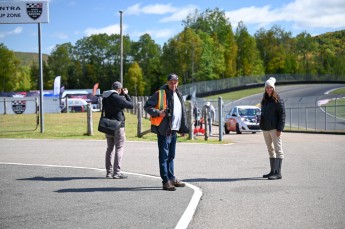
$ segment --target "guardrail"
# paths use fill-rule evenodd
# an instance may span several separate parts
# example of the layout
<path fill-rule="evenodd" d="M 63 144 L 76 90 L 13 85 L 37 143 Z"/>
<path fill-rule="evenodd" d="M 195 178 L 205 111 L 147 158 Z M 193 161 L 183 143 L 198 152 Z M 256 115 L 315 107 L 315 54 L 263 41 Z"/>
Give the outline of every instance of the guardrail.
<path fill-rule="evenodd" d="M 229 92 L 236 90 L 246 89 L 251 88 L 262 86 L 267 79 L 271 77 L 275 77 L 277 81 L 276 85 L 292 84 L 313 83 L 345 83 L 345 76 L 333 75 L 314 75 L 292 74 L 276 74 L 272 75 L 268 74 L 267 75 L 257 76 L 242 76 L 233 78 L 229 78 L 216 80 L 204 81 L 187 84 L 179 85 L 180 89 L 184 95 L 194 95 L 197 97 L 201 97 Z"/>

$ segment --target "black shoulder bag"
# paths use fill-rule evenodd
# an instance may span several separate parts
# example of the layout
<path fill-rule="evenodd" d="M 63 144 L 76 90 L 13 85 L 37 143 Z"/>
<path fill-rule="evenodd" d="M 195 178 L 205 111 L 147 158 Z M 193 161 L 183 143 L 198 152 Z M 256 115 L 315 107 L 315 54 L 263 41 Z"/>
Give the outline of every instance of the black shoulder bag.
<path fill-rule="evenodd" d="M 101 116 L 99 121 L 98 130 L 100 132 L 110 135 L 115 136 L 115 132 L 119 129 L 121 125 L 121 121 L 119 121 L 115 119 L 110 119 L 105 117 L 104 114 L 104 103 L 106 99 L 103 99 L 103 103 Z"/>

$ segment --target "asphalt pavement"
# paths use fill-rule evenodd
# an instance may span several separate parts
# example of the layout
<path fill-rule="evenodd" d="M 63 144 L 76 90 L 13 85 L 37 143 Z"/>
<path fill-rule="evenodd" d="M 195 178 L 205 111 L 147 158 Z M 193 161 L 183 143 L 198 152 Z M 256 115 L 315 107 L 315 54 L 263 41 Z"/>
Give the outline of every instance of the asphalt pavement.
<path fill-rule="evenodd" d="M 194 228 L 345 228 L 345 180 L 343 176 L 345 168 L 345 135 L 331 135 L 288 133 L 283 133 L 283 146 L 285 153 L 282 169 L 283 180 L 270 181 L 262 178 L 262 174 L 267 173 L 269 169 L 269 162 L 262 134 L 232 134 L 223 136 L 232 144 L 206 144 L 178 143 L 175 164 L 175 173 L 178 178 L 188 183 L 188 187 L 180 188 L 173 192 L 163 191 L 158 168 L 158 148 L 156 142 L 126 142 L 123 170 L 129 177 L 124 180 L 106 179 L 104 167 L 105 141 L 71 140 L 0 139 L 0 228 Z"/>

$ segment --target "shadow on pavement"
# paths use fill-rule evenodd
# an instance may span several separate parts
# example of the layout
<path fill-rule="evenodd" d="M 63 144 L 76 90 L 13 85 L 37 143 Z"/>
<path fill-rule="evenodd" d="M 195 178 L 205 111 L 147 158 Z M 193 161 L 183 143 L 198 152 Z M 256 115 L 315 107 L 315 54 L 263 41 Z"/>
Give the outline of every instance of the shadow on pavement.
<path fill-rule="evenodd" d="M 35 177 L 30 178 L 26 178 L 16 179 L 19 180 L 23 180 L 40 181 L 63 181 L 80 180 L 89 180 L 104 179 L 108 179 L 110 178 L 96 177 L 49 177 L 37 176 Z"/>
<path fill-rule="evenodd" d="M 161 191 L 163 189 L 160 187 L 142 187 L 124 188 L 120 188 L 109 187 L 105 188 L 81 188 L 65 189 L 61 189 L 54 192 L 61 193 L 72 193 L 91 192 L 111 192 L 128 191 L 157 191 L 157 190 Z"/>
<path fill-rule="evenodd" d="M 201 178 L 189 179 L 185 179 L 182 181 L 189 182 L 233 182 L 238 181 L 255 180 L 267 180 L 267 179 L 260 177 L 250 177 L 246 178 Z"/>

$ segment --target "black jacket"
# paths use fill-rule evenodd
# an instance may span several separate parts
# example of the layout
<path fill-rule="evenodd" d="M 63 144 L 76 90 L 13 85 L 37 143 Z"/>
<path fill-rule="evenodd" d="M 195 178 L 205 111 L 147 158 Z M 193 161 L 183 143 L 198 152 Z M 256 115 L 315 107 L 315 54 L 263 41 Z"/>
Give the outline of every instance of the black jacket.
<path fill-rule="evenodd" d="M 284 130 L 285 122 L 285 107 L 283 99 L 279 99 L 277 103 L 271 98 L 264 103 L 265 104 L 261 103 L 261 107 L 260 126 L 261 130 L 267 131 L 275 129 L 277 129 L 277 131 L 282 131 Z"/>
<path fill-rule="evenodd" d="M 172 119 L 171 116 L 165 116 L 162 121 L 158 127 L 153 125 L 151 125 L 151 132 L 165 136 L 167 136 L 171 134 Z M 157 91 L 147 100 L 144 106 L 144 109 L 150 116 L 155 117 L 159 116 L 159 112 L 160 111 L 155 108 L 158 102 L 159 91 Z M 178 133 L 188 133 L 189 131 L 187 123 L 186 114 L 186 110 L 183 98 L 181 93 L 178 89 L 174 92 L 176 92 L 181 104 L 182 108 L 182 113 L 181 126 L 179 130 L 178 129 Z M 167 85 L 163 85 L 160 89 L 164 89 L 166 93 L 167 102 L 167 106 L 170 110 L 171 114 L 173 114 L 174 102 L 173 91 L 170 90 Z"/>
<path fill-rule="evenodd" d="M 107 91 L 103 92 L 103 98 L 102 103 L 104 107 L 105 118 L 106 117 L 110 119 L 115 119 L 122 122 L 120 127 L 125 127 L 125 116 L 123 110 L 126 109 L 133 109 L 133 105 L 131 97 L 128 94 L 124 95 L 119 95 L 116 91 L 112 90 Z"/>

